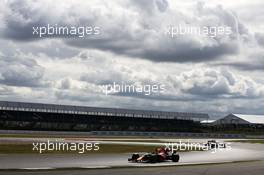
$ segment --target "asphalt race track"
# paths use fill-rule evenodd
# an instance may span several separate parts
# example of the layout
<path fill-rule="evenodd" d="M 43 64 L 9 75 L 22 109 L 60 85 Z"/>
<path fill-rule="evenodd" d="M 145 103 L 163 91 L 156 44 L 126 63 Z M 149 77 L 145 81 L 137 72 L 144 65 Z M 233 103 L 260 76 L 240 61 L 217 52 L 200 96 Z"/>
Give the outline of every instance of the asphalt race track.
<path fill-rule="evenodd" d="M 219 164 L 187 166 L 183 166 L 161 167 L 153 167 L 135 168 L 99 169 L 76 169 L 52 170 L 30 171 L 25 170 L 5 171 L 0 171 L 0 175 L 26 175 L 24 174 L 31 175 L 136 175 L 170 175 L 174 174 L 185 175 L 263 175 L 264 169 L 264 161 L 254 161 L 252 162 L 229 163 L 227 164 Z"/>
<path fill-rule="evenodd" d="M 188 165 L 197 164 L 218 163 L 222 163 L 241 161 L 245 161 L 264 160 L 264 145 L 262 144 L 232 143 L 232 150 L 220 150 L 215 153 L 208 151 L 184 152 L 180 153 L 180 162 L 176 163 L 172 162 L 168 162 L 152 164 L 144 163 L 129 163 L 127 160 L 129 154 L 93 154 L 89 155 L 75 154 L 62 154 L 58 155 L 54 154 L 4 154 L 0 155 L 0 169 L 24 169 L 28 170 L 45 169 L 70 168 L 101 168 L 122 167 L 122 168 L 133 167 L 163 166 Z"/>

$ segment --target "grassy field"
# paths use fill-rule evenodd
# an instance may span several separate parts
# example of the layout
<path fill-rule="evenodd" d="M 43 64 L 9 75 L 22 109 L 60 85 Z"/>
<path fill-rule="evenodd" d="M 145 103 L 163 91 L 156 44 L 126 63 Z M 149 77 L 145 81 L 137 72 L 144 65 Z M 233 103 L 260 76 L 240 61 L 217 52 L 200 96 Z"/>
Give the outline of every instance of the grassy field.
<path fill-rule="evenodd" d="M 67 135 L 63 134 L 63 135 L 56 134 L 52 135 L 44 134 L 0 134 L 0 138 L 78 138 L 87 138 L 106 139 L 110 140 L 112 139 L 129 140 L 133 140 L 131 141 L 138 140 L 144 140 L 142 141 L 151 140 L 170 139 L 175 139 L 175 137 L 162 137 L 144 136 L 106 136 L 88 135 Z"/>
<path fill-rule="evenodd" d="M 247 143 L 255 143 L 264 144 L 264 140 L 262 139 L 255 139 L 253 140 L 232 140 L 229 142 L 234 142 Z"/>
<path fill-rule="evenodd" d="M 99 146 L 100 149 L 97 151 L 89 151 L 85 150 L 83 154 L 100 154 L 117 153 L 121 153 L 142 152 L 152 152 L 158 147 L 161 147 L 162 147 L 163 143 L 162 143 L 158 146 L 160 144 L 156 142 L 154 143 L 156 144 L 149 144 L 150 142 L 139 144 L 138 145 L 139 141 L 135 144 L 132 142 L 129 142 L 125 143 L 100 143 Z M 35 149 L 34 151 L 33 148 L 33 144 L 29 142 L 25 143 L 21 143 L 15 142 L 17 143 L 0 143 L 0 154 L 39 154 L 39 151 Z M 65 151 L 64 152 L 61 146 L 61 150 L 54 150 L 50 151 L 46 150 L 41 153 L 44 154 L 70 154 L 77 154 L 78 152 L 79 151 L 69 149 L 65 149 Z M 202 151 L 202 148 L 190 148 L 187 150 L 180 150 L 183 151 Z M 81 147 L 81 149 L 84 149 L 82 145 L 81 145 L 85 143 L 80 142 Z M 62 143 L 67 143 L 65 142 L 59 142 Z M 165 142 L 164 145 L 165 147 Z"/>
<path fill-rule="evenodd" d="M 51 140 L 53 141 L 57 139 L 59 140 L 72 142 L 77 141 L 81 142 L 84 141 L 97 141 L 120 142 L 127 142 L 127 144 L 122 143 L 106 143 L 100 144 L 100 148 L 99 151 L 86 151 L 85 154 L 96 154 L 119 153 L 143 152 L 152 152 L 158 147 L 159 143 L 165 144 L 165 141 L 160 139 L 166 139 L 167 144 L 169 138 L 137 137 L 132 136 L 130 137 L 124 137 L 112 136 L 108 137 L 102 136 L 104 137 L 96 136 L 83 136 L 77 135 L 79 136 L 69 135 L 47 135 L 25 134 L 0 134 L 0 138 L 3 138 L 3 140 L 0 144 L 0 154 L 39 154 L 35 149 L 33 152 L 32 138 L 34 141 L 34 138 L 43 138 L 42 142 L 46 142 L 46 140 Z M 44 151 L 43 154 L 66 154 L 70 153 L 71 154 L 78 154 L 78 151 Z M 31 138 L 31 139 L 23 142 L 15 139 L 17 138 L 21 138 L 26 140 L 26 138 Z M 133 142 L 136 142 L 140 144 L 134 144 Z M 201 151 L 200 149 L 195 151 Z M 191 149 L 187 151 L 192 151 Z M 141 142 L 147 143 L 145 144 Z"/>
<path fill-rule="evenodd" d="M 157 147 L 151 146 L 141 146 L 119 145 L 100 145 L 100 149 L 97 151 L 86 151 L 85 154 L 96 154 L 115 153 L 125 153 L 141 151 L 142 152 L 147 152 L 152 151 Z M 39 154 L 39 152 L 35 150 L 35 151 L 32 150 L 33 148 L 32 144 L 0 144 L 0 154 L 12 154 L 16 153 L 23 154 L 23 153 L 30 154 Z M 78 154 L 78 151 L 44 151 L 43 154 L 76 154 L 74 153 Z"/>
<path fill-rule="evenodd" d="M 100 144 L 100 149 L 97 151 L 87 151 L 83 154 L 99 154 L 118 153 L 122 153 L 141 152 L 153 152 L 157 146 L 143 145 L 130 145 L 104 144 Z M 0 144 L 0 154 L 39 154 L 39 152 L 35 150 L 34 151 L 32 150 L 33 148 L 32 144 Z M 78 154 L 78 151 L 45 151 L 41 154 Z M 198 151 L 202 151 L 200 150 L 195 150 Z M 190 151 L 192 150 L 187 150 Z"/>

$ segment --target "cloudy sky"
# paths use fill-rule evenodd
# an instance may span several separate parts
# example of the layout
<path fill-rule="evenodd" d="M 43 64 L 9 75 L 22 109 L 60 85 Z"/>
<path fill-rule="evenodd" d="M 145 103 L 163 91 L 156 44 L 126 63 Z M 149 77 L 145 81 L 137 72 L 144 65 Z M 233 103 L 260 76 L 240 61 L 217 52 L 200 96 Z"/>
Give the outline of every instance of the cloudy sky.
<path fill-rule="evenodd" d="M 51 103 L 105 107 L 115 107 L 137 109 L 196 112 L 205 112 L 214 117 L 220 117 L 228 113 L 264 114 L 264 15 L 263 11 L 264 1 L 260 0 L 243 0 L 239 1 L 221 0 L 212 0 L 207 2 L 192 0 L 92 0 L 55 0 L 0 0 L 0 100 Z M 87 36 L 83 38 L 62 36 L 45 37 L 41 38 L 32 35 L 33 26 L 44 26 L 48 24 L 67 26 L 100 26 L 100 36 Z M 101 85 L 114 82 L 133 84 L 165 84 L 165 92 L 148 96 L 143 94 L 127 93 L 119 93 L 106 96 L 100 89 Z M 164 33 L 169 26 L 177 26 L 181 24 L 195 26 L 229 26 L 233 34 L 215 37 L 195 35 L 184 35 L 172 38 Z"/>

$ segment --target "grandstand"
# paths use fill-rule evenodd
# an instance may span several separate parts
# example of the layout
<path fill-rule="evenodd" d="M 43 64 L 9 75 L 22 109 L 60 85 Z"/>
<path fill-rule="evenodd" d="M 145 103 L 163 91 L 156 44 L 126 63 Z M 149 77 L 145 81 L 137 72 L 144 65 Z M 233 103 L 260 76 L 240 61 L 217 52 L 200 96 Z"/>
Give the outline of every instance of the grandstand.
<path fill-rule="evenodd" d="M 78 106 L 61 105 L 53 104 L 28 103 L 20 102 L 16 102 L 0 101 L 0 129 L 46 130 L 77 131 L 143 131 L 166 132 L 199 132 L 197 125 L 200 126 L 200 121 L 209 119 L 208 114 L 195 113 L 173 112 L 154 111 L 142 110 L 121 109 Z"/>

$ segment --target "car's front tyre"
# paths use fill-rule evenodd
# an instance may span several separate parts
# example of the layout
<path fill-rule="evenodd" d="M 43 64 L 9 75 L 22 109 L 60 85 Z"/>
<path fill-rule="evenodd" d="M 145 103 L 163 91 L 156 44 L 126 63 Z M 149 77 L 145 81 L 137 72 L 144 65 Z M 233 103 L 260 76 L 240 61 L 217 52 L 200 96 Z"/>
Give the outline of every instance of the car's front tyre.
<path fill-rule="evenodd" d="M 179 156 L 178 154 L 173 154 L 172 157 L 172 161 L 175 162 L 179 162 L 180 157 Z"/>

